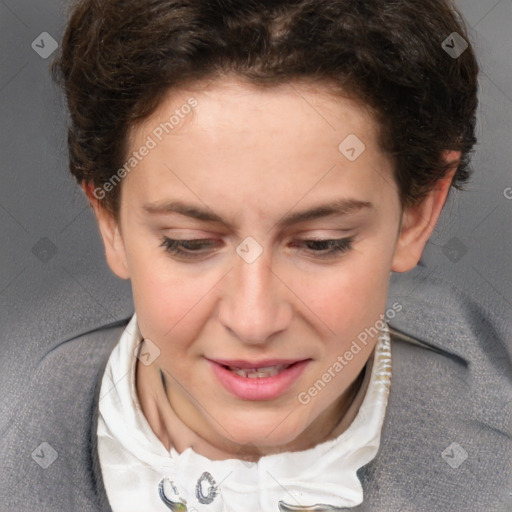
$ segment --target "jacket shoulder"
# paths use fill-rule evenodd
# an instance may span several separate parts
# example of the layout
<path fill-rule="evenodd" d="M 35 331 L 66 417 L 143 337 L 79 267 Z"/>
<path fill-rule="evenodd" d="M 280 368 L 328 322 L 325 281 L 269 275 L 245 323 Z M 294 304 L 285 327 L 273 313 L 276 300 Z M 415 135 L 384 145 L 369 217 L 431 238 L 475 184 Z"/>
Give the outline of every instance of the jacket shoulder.
<path fill-rule="evenodd" d="M 508 376 L 484 357 L 473 357 L 470 349 L 464 358 L 455 350 L 451 352 L 451 340 L 422 338 L 411 335 L 415 328 L 411 325 L 408 334 L 396 328 L 390 328 L 392 363 L 392 380 L 379 451 L 375 459 L 361 469 L 359 473 L 364 489 L 365 501 L 356 511 L 393 510 L 438 511 L 482 511 L 505 512 L 511 510 L 512 498 L 509 494 L 512 465 L 512 396 Z M 476 334 L 467 340 L 476 348 L 481 341 Z"/>
<path fill-rule="evenodd" d="M 0 470 L 0 510 L 7 512 L 37 510 L 48 512 L 76 510 L 95 512 L 102 510 L 95 492 L 95 483 L 92 469 L 90 433 L 95 394 L 99 388 L 109 356 L 118 342 L 129 319 L 91 331 L 61 343 L 52 349 L 41 359 L 23 391 L 16 395 L 20 398 L 7 410 L 6 424 L 0 440 L 0 445 L 5 463 Z"/>

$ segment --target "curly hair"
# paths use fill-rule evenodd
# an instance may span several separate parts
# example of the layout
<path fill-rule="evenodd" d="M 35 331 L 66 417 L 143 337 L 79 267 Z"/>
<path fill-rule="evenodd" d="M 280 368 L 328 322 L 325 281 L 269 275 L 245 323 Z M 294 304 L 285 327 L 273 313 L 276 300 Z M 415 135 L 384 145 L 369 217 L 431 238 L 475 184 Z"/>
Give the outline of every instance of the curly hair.
<path fill-rule="evenodd" d="M 446 150 L 461 151 L 461 159 L 452 182 L 453 187 L 461 188 L 470 178 L 469 159 L 476 140 L 475 133 L 478 85 L 478 65 L 471 45 L 456 58 L 444 49 L 443 42 L 456 32 L 467 41 L 467 32 L 461 16 L 448 0 L 77 0 L 69 9 L 69 18 L 59 51 L 51 65 L 52 77 L 65 91 L 70 118 L 68 133 L 69 167 L 77 182 L 103 186 L 126 161 L 130 129 L 151 115 L 169 92 L 209 78 L 214 79 L 230 73 L 262 87 L 311 80 L 332 88 L 333 93 L 353 97 L 371 110 L 379 128 L 379 145 L 392 159 L 402 207 L 411 205 L 422 199 L 451 166 L 443 158 Z M 117 217 L 119 210 L 120 187 L 114 187 L 101 203 Z"/>

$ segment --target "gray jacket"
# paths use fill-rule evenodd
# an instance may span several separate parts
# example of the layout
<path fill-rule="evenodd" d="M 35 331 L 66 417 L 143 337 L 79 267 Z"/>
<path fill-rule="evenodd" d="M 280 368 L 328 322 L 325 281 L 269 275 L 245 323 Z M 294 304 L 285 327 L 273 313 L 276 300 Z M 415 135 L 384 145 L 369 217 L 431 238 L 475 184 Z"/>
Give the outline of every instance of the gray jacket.
<path fill-rule="evenodd" d="M 393 372 L 389 402 L 382 433 L 380 450 L 376 458 L 358 471 L 364 490 L 364 504 L 350 510 L 357 512 L 455 512 L 511 512 L 512 507 L 512 331 L 510 323 L 484 310 L 457 288 L 444 285 L 431 276 L 425 280 L 425 269 L 413 270 L 416 294 L 406 290 L 389 297 L 390 302 L 400 302 L 404 309 L 390 322 Z M 8 427 L 1 433 L 0 512 L 112 512 L 103 485 L 98 457 L 96 431 L 100 384 L 108 358 L 129 318 L 58 344 L 44 357 L 24 390 L 2 390 L 15 396 L 4 423 Z"/>

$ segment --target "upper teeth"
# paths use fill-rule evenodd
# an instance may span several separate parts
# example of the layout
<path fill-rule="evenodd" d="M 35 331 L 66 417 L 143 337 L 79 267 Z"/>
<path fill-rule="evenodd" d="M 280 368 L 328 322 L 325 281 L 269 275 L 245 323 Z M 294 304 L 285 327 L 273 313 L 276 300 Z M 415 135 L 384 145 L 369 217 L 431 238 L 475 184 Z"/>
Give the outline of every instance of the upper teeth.
<path fill-rule="evenodd" d="M 250 378 L 257 378 L 270 377 L 274 376 L 278 374 L 284 370 L 291 365 L 277 365 L 275 366 L 263 367 L 261 368 L 245 369 L 234 367 L 229 367 L 231 371 L 243 377 Z"/>

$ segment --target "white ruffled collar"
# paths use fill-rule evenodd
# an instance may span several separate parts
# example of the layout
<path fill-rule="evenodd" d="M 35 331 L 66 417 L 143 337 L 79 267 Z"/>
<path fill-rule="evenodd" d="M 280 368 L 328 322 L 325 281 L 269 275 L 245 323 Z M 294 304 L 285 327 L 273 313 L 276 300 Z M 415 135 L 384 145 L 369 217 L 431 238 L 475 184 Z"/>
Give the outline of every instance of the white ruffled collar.
<path fill-rule="evenodd" d="M 172 447 L 169 452 L 154 433 L 141 409 L 135 387 L 136 359 L 142 340 L 134 314 L 109 359 L 103 379 L 100 394 L 100 413 L 98 425 L 98 447 L 103 477 L 109 501 L 114 512 L 164 511 L 169 510 L 196 512 L 202 511 L 217 512 L 287 512 L 303 510 L 334 510 L 338 508 L 358 506 L 363 500 L 363 490 L 356 471 L 375 457 L 378 451 L 391 380 L 391 354 L 389 332 L 385 324 L 376 345 L 367 391 L 356 417 L 347 429 L 336 438 L 319 444 L 308 450 L 263 456 L 256 463 L 237 459 L 211 460 L 196 452 L 190 447 L 179 453 Z M 314 505 L 323 505 L 321 509 Z"/>

